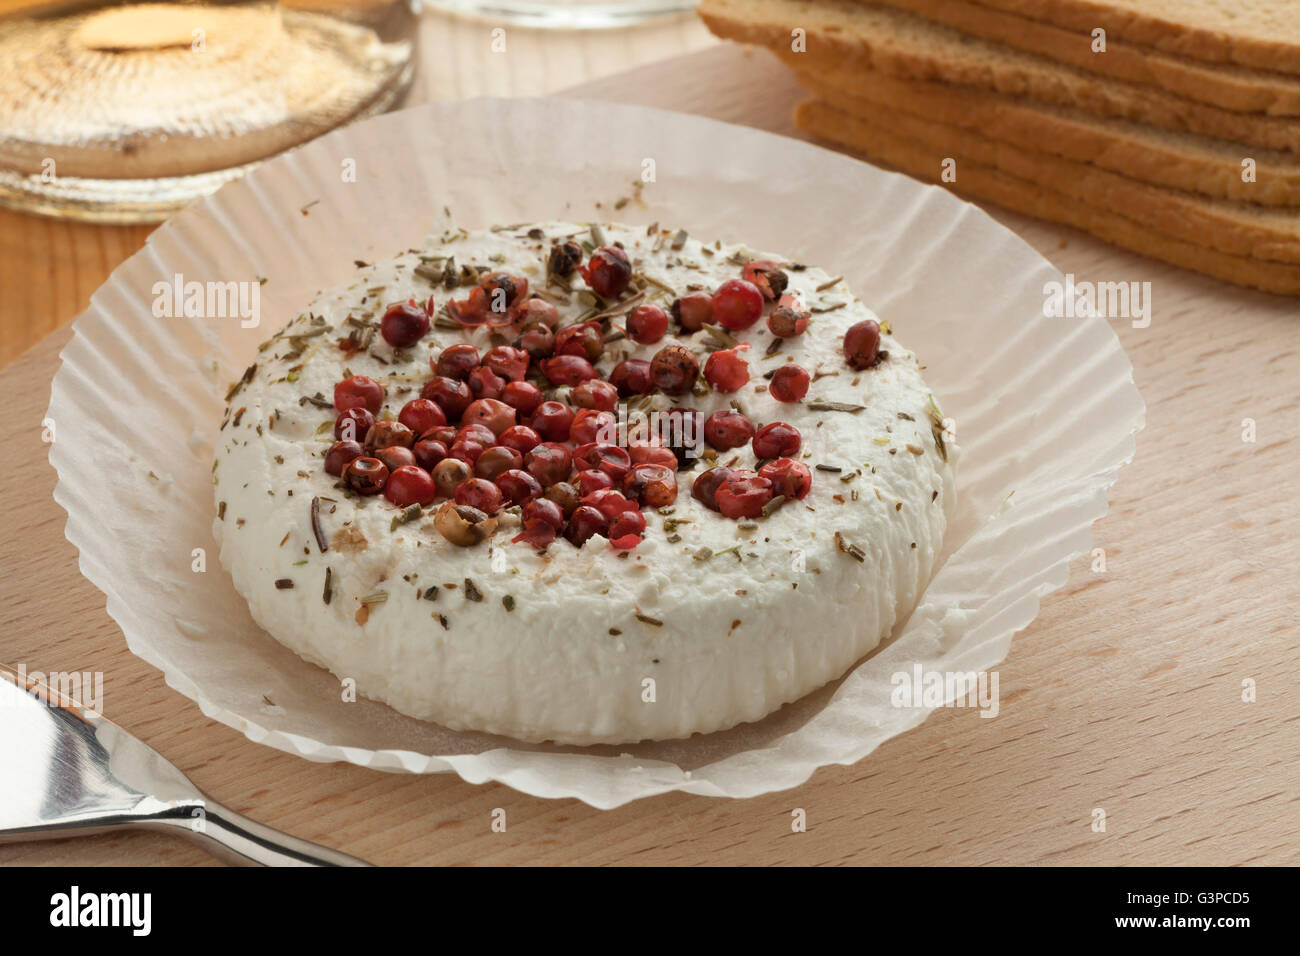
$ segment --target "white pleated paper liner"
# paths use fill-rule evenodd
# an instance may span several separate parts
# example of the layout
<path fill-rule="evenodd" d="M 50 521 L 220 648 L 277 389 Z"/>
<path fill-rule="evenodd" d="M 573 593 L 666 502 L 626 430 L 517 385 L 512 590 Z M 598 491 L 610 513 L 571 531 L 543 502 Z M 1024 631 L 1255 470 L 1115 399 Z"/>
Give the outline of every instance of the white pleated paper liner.
<path fill-rule="evenodd" d="M 943 191 L 807 144 L 696 117 L 587 101 L 491 99 L 429 105 L 352 125 L 269 163 L 173 218 L 111 276 L 76 322 L 53 386 L 49 414 L 59 429 L 50 456 L 60 475 L 55 497 L 68 513 L 66 534 L 132 648 L 210 716 L 268 745 L 320 761 L 344 760 L 384 770 L 457 773 L 470 782 L 497 780 L 535 796 L 576 797 L 601 808 L 670 790 L 742 798 L 797 785 L 821 765 L 852 763 L 924 719 L 928 710 L 891 707 L 891 674 L 912 669 L 979 672 L 1003 661 L 1013 635 L 1034 620 L 1042 597 L 1066 583 L 1068 561 L 1090 548 L 1090 525 L 1107 511 L 1107 490 L 1132 454 L 1145 411 L 1120 343 L 1103 318 L 1045 318 L 1044 284 L 1061 276 L 1043 258 L 981 211 Z M 918 356 L 961 445 L 958 513 L 946 539 L 943 566 L 893 640 L 839 681 L 756 724 L 682 741 L 586 748 L 531 745 L 422 723 L 374 702 L 342 703 L 338 679 L 282 648 L 255 624 L 216 558 L 210 465 L 226 387 L 251 361 L 259 344 L 324 288 L 348 279 L 355 265 L 417 246 L 444 205 L 467 227 L 560 218 L 661 224 L 793 256 L 841 275 Z M 243 329 L 238 318 L 155 318 L 155 284 L 177 277 L 204 282 L 263 279 L 260 328 Z M 640 203 L 612 206 L 648 168 L 655 174 Z M 191 568 L 196 547 L 207 552 L 206 572 Z"/>

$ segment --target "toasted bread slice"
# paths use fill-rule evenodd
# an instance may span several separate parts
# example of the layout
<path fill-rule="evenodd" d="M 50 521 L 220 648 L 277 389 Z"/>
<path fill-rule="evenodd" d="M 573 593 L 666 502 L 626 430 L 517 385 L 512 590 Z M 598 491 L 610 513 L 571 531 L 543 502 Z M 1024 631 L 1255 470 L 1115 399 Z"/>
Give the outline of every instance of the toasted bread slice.
<path fill-rule="evenodd" d="M 1117 172 L 1137 180 L 1218 198 L 1276 206 L 1300 206 L 1300 157 L 1281 151 L 1262 150 L 1194 134 L 1172 132 L 1129 121 L 1096 117 L 1072 108 L 1033 103 L 1000 94 L 942 83 L 907 80 L 864 68 L 846 68 L 833 64 L 797 72 L 802 83 L 830 103 L 842 96 L 895 108 L 948 125 L 974 130 L 998 139 L 1032 144 L 1036 149 Z M 850 105 L 853 111 L 867 113 L 865 105 Z"/>
<path fill-rule="evenodd" d="M 1086 32 L 1099 26 L 1127 42 L 1152 47 L 1169 53 L 1213 63 L 1230 63 L 1300 75 L 1300 6 L 1291 0 L 978 0 L 980 5 Z"/>
<path fill-rule="evenodd" d="M 1110 208 L 1088 202 L 960 155 L 956 159 L 956 181 L 950 184 L 960 194 L 1054 222 L 1079 228 L 1132 251 L 1236 284 L 1281 294 L 1300 295 L 1300 266 L 1228 253 L 1213 247 L 1166 234 Z M 944 157 L 939 149 L 895 132 L 888 121 L 856 116 L 817 99 L 799 105 L 795 119 L 801 129 L 927 182 L 940 184 Z"/>
<path fill-rule="evenodd" d="M 963 160 L 971 160 L 1084 203 L 1121 211 L 1128 218 L 1167 235 L 1210 246 L 1230 254 L 1300 264 L 1300 210 L 1271 208 L 1202 196 L 1141 182 L 1102 168 L 1066 159 L 1024 142 L 1011 142 L 916 116 L 909 112 L 841 96 L 812 84 L 813 93 L 828 93 L 827 101 L 844 111 L 885 127 L 895 134 L 930 148 L 938 158 L 957 157 L 959 169 Z"/>
<path fill-rule="evenodd" d="M 1088 29 L 1064 27 L 1048 19 L 1034 19 L 1003 11 L 975 0 L 865 0 L 874 3 L 910 11 L 931 21 L 1030 53 L 1036 53 L 1092 73 L 1165 90 L 1179 96 L 1232 111 L 1265 113 L 1283 116 L 1300 116 L 1300 76 L 1227 64 L 1214 64 L 1127 42 L 1106 30 L 1107 18 L 1097 17 Z"/>
<path fill-rule="evenodd" d="M 796 68 L 809 69 L 817 66 L 864 67 L 902 78 L 943 82 L 1080 110 L 1098 116 L 1145 122 L 1167 130 L 1196 133 L 1268 149 L 1300 153 L 1300 119 L 1234 112 L 1181 98 L 1165 91 L 1103 77 L 961 33 L 906 12 L 842 0 L 700 0 L 699 13 L 714 32 L 727 38 L 767 46 Z"/>

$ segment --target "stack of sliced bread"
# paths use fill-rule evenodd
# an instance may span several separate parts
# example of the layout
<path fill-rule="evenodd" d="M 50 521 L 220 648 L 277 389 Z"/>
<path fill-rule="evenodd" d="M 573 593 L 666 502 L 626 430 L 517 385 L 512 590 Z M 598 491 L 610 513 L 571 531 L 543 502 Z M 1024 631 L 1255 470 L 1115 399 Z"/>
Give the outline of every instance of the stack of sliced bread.
<path fill-rule="evenodd" d="M 813 97 L 797 109 L 797 125 L 817 136 L 929 182 L 944 183 L 966 196 L 1079 228 L 1134 251 L 1231 282 L 1281 294 L 1300 295 L 1300 0 L 701 0 L 699 11 L 715 34 L 770 48 L 791 66 Z"/>

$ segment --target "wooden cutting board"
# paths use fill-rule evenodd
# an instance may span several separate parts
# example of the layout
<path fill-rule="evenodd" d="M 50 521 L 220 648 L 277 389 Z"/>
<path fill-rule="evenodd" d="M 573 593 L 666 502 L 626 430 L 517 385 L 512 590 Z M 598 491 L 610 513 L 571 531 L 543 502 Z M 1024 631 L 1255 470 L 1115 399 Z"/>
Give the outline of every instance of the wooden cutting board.
<path fill-rule="evenodd" d="M 1112 494 L 1111 512 L 1094 529 L 1105 558 L 1076 561 L 1068 586 L 1046 599 L 1040 617 L 1017 638 L 1001 672 L 1001 713 L 990 721 L 970 710 L 946 709 L 853 767 L 826 767 L 800 788 L 740 802 L 672 794 L 602 813 L 575 801 L 539 801 L 498 785 L 472 786 L 453 776 L 411 777 L 312 763 L 251 743 L 166 687 L 160 674 L 130 655 L 98 592 L 79 575 L 41 440 L 41 421 L 66 330 L 53 335 L 0 375 L 6 405 L 0 435 L 9 465 L 0 519 L 0 660 L 37 669 L 103 670 L 106 713 L 159 749 L 213 796 L 261 821 L 380 863 L 929 864 L 1220 864 L 1300 862 L 1300 789 L 1297 607 L 1300 523 L 1300 325 L 1296 302 L 1247 292 L 1106 247 L 1078 232 L 992 211 L 1067 273 L 1096 281 L 1151 281 L 1154 317 L 1146 329 L 1115 320 L 1148 406 L 1148 426 Z M 789 113 L 799 91 L 771 57 L 721 46 L 602 81 L 575 94 L 675 108 L 793 135 Z M 161 835 L 131 834 L 0 848 L 0 863 L 202 863 L 204 854 Z M 491 832 L 493 809 L 506 809 L 507 832 Z M 806 811 L 808 832 L 791 832 L 794 809 Z"/>

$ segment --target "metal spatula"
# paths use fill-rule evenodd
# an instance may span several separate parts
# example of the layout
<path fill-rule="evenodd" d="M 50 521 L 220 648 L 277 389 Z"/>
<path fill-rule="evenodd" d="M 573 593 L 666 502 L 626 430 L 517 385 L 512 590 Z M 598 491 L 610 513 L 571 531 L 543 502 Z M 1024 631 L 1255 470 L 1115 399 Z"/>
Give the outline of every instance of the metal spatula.
<path fill-rule="evenodd" d="M 0 842 L 70 837 L 135 826 L 171 832 L 186 837 L 226 861 L 247 865 L 365 866 L 364 861 L 265 827 L 208 799 L 170 762 L 128 732 L 45 685 L 23 679 L 0 664 Z"/>

